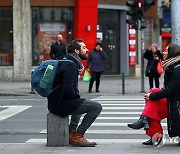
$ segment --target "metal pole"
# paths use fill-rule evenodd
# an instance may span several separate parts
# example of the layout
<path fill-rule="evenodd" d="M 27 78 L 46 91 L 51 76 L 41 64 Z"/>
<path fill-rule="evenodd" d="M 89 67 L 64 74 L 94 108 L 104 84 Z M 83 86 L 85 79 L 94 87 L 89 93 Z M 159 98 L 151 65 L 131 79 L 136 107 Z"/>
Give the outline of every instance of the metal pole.
<path fill-rule="evenodd" d="M 122 73 L 122 94 L 125 94 L 125 73 Z"/>
<path fill-rule="evenodd" d="M 143 54 L 141 51 L 141 92 L 144 93 L 145 92 L 144 81 L 144 61 Z M 142 51 L 144 51 L 144 41 L 142 44 Z"/>
<path fill-rule="evenodd" d="M 171 32 L 172 36 L 171 39 L 171 43 L 174 43 L 180 45 L 180 18 L 179 13 L 180 15 L 180 8 L 179 10 L 180 6 L 180 1 L 178 0 L 172 0 L 171 3 Z"/>
<path fill-rule="evenodd" d="M 141 65 L 141 20 L 138 20 L 138 24 L 137 33 L 137 47 L 138 59 L 138 63 L 140 67 Z"/>
<path fill-rule="evenodd" d="M 142 51 L 141 38 L 141 20 L 138 20 L 138 27 L 137 32 L 138 40 L 137 44 L 138 56 L 138 63 L 141 68 L 141 92 L 144 93 L 144 68 L 143 64 L 144 66 L 143 61 Z"/>

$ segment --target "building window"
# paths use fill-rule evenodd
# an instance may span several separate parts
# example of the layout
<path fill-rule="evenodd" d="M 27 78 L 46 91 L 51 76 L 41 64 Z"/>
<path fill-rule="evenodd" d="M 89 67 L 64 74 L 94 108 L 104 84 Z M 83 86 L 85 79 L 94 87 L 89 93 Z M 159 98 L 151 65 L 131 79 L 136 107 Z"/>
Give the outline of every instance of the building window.
<path fill-rule="evenodd" d="M 12 8 L 2 7 L 0 7 L 0 66 L 12 66 L 13 64 L 13 13 Z"/>
<path fill-rule="evenodd" d="M 32 65 L 34 66 L 38 65 L 41 61 L 50 59 L 49 55 L 50 49 L 51 44 L 56 41 L 56 36 L 59 32 L 63 35 L 65 44 L 73 39 L 73 10 L 72 8 L 62 7 L 32 7 Z"/>

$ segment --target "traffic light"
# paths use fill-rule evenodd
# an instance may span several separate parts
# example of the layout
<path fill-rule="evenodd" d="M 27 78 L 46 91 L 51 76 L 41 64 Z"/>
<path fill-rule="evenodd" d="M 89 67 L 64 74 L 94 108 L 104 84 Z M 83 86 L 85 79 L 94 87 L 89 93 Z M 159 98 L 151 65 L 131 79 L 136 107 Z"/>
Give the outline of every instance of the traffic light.
<path fill-rule="evenodd" d="M 144 1 L 146 0 L 129 0 L 129 2 L 128 0 L 126 4 L 129 8 L 128 12 L 127 10 L 127 15 L 131 16 L 129 17 L 131 18 L 125 21 L 130 24 L 130 26 L 131 24 L 133 28 L 137 29 L 138 27 L 138 20 L 141 20 L 141 22 L 144 18 Z"/>
<path fill-rule="evenodd" d="M 154 0 L 144 0 L 144 11 L 145 11 L 149 10 L 151 6 L 155 4 Z"/>
<path fill-rule="evenodd" d="M 127 15 L 131 16 L 130 17 L 130 19 L 127 19 L 126 22 L 132 25 L 132 23 L 136 20 L 135 17 L 136 19 L 135 14 L 135 10 L 136 2 L 132 0 L 131 1 L 127 1 L 126 5 L 130 8 L 129 9 L 127 12 Z"/>
<path fill-rule="evenodd" d="M 136 3 L 136 16 L 138 20 L 142 20 L 144 17 L 144 0 L 137 0 Z"/>

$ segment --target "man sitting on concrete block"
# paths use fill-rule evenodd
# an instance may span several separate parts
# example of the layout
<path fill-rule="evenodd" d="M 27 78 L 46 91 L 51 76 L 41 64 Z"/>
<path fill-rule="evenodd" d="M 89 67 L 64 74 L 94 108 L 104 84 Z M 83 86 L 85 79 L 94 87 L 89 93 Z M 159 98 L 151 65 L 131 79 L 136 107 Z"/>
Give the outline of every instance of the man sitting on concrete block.
<path fill-rule="evenodd" d="M 69 59 L 66 61 L 60 62 L 58 71 L 56 76 L 55 81 L 54 87 L 59 87 L 53 91 L 48 97 L 48 110 L 52 113 L 58 115 L 62 117 L 65 117 L 69 115 L 72 115 L 69 127 L 69 143 L 74 146 L 88 147 L 92 147 L 98 144 L 94 143 L 96 142 L 91 142 L 87 141 L 84 137 L 84 134 L 86 131 L 91 125 L 95 120 L 102 110 L 102 107 L 100 103 L 93 101 L 87 100 L 83 98 L 80 98 L 78 87 L 78 80 L 79 72 L 80 74 L 83 70 L 83 66 L 81 62 L 81 60 L 86 60 L 88 56 L 88 50 L 85 44 L 82 39 L 76 39 L 78 40 L 74 40 L 67 45 L 67 54 L 66 54 L 64 59 Z M 78 125 L 82 113 L 83 115 L 85 112 L 85 115 L 80 125 Z"/>

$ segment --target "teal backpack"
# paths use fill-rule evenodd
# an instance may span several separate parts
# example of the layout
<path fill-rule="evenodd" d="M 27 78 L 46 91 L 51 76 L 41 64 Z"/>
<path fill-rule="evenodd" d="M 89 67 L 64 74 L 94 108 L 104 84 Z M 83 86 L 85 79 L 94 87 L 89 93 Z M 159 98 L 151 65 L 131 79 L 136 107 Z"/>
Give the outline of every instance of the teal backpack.
<path fill-rule="evenodd" d="M 55 79 L 59 64 L 64 61 L 68 61 L 71 62 L 73 61 L 69 60 L 65 59 L 67 60 L 48 60 L 41 62 L 41 64 L 35 68 L 35 69 L 32 74 L 31 80 L 31 84 L 32 86 L 39 95 L 43 97 L 47 97 L 49 94 L 53 92 L 53 90 L 57 89 L 60 86 L 58 86 L 54 88 L 54 83 Z"/>

